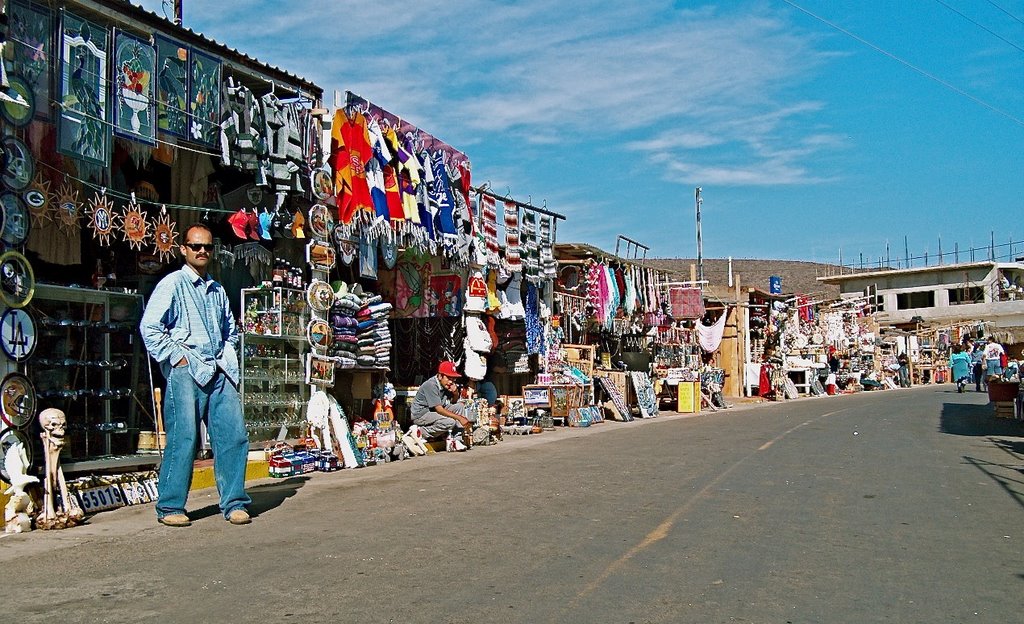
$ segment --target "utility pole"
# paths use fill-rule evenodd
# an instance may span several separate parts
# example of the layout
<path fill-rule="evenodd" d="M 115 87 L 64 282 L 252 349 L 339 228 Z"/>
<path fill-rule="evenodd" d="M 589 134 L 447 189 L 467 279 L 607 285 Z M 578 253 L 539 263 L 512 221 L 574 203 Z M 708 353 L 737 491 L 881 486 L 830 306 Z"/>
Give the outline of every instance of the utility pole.
<path fill-rule="evenodd" d="M 702 190 L 701 187 L 696 187 L 695 192 L 696 214 L 696 230 L 697 252 L 698 276 L 698 281 L 704 281 L 704 276 L 702 254 L 701 210 L 702 200 L 701 194 Z"/>

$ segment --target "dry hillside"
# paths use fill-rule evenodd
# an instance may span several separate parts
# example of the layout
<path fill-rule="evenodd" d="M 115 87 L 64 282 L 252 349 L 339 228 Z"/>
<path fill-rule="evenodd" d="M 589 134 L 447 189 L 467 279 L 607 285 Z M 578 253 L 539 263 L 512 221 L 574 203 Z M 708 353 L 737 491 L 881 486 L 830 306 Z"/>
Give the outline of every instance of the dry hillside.
<path fill-rule="evenodd" d="M 743 259 L 733 259 L 732 263 L 734 276 L 738 276 L 741 288 L 753 287 L 768 292 L 770 276 L 781 276 L 783 293 L 800 294 L 807 294 L 826 299 L 838 298 L 839 290 L 838 286 L 819 283 L 815 278 L 838 273 L 839 267 L 834 265 L 802 261 Z M 704 259 L 704 278 L 708 280 L 711 293 L 721 299 L 733 299 L 728 293 L 728 259 Z M 690 280 L 690 265 L 696 265 L 696 259 L 672 258 L 646 259 L 645 264 L 675 273 L 682 280 Z"/>

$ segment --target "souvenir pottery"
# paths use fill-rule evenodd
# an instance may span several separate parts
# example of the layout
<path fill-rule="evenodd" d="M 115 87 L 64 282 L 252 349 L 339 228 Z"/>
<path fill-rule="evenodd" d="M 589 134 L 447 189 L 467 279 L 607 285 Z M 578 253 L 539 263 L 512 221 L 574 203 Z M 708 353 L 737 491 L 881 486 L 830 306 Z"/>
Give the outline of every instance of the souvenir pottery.
<path fill-rule="evenodd" d="M 326 241 L 330 240 L 330 235 L 333 228 L 333 220 L 327 207 L 322 204 L 316 204 L 309 209 L 309 228 L 313 237 L 321 241 Z"/>
<path fill-rule="evenodd" d="M 57 202 L 56 209 L 58 217 L 58 224 L 61 230 L 68 232 L 73 231 L 79 227 L 79 221 L 81 214 L 81 207 L 78 200 L 78 192 L 69 182 L 65 182 L 59 189 L 57 193 Z"/>
<path fill-rule="evenodd" d="M 14 372 L 4 377 L 0 384 L 0 417 L 7 426 L 18 429 L 24 428 L 34 417 L 37 405 L 37 398 L 34 386 L 26 376 L 20 373 Z"/>
<path fill-rule="evenodd" d="M 176 223 L 171 221 L 167 212 L 165 204 L 163 205 L 159 216 L 154 223 L 154 234 L 153 232 L 154 245 L 161 262 L 168 262 L 176 255 L 176 241 L 178 234 L 176 231 Z"/>
<path fill-rule="evenodd" d="M 150 224 L 145 214 L 135 200 L 134 195 L 132 200 L 126 207 L 122 216 L 123 222 L 124 236 L 123 240 L 127 241 L 132 249 L 141 250 L 145 241 L 152 237 Z"/>
<path fill-rule="evenodd" d="M 17 308 L 10 308 L 0 318 L 0 346 L 6 356 L 18 364 L 31 358 L 36 346 L 36 327 L 34 318 L 28 310 Z"/>
<path fill-rule="evenodd" d="M 7 188 L 13 191 L 23 191 L 30 185 L 35 175 L 35 161 L 30 150 L 23 141 L 13 136 L 6 136 L 3 140 L 3 147 L 5 160 L 2 175 L 2 181 Z"/>
<path fill-rule="evenodd" d="M 87 212 L 89 228 L 93 231 L 93 238 L 98 239 L 100 246 L 110 246 L 110 237 L 116 226 L 116 222 L 119 217 L 113 210 L 113 205 L 105 193 L 97 193 L 89 203 L 89 208 Z"/>
<path fill-rule="evenodd" d="M 307 289 L 307 301 L 310 307 L 317 311 L 325 312 L 329 310 L 334 302 L 335 294 L 329 283 L 314 278 Z"/>
<path fill-rule="evenodd" d="M 307 324 L 306 333 L 306 337 L 309 344 L 313 349 L 324 351 L 330 348 L 333 343 L 333 330 L 327 322 L 321 319 L 313 319 Z"/>
<path fill-rule="evenodd" d="M 28 209 L 18 194 L 8 191 L 0 194 L 0 206 L 3 212 L 2 230 L 0 230 L 0 239 L 9 247 L 18 247 L 24 244 L 29 235 L 31 224 L 31 219 Z"/>
<path fill-rule="evenodd" d="M 21 308 L 28 304 L 34 294 L 35 283 L 33 270 L 28 260 L 21 254 L 15 251 L 9 251 L 0 255 L 0 299 L 10 307 L 15 308 Z"/>
<path fill-rule="evenodd" d="M 43 177 L 41 173 L 37 173 L 36 177 L 32 183 L 23 193 L 23 199 L 32 219 L 32 224 L 36 226 L 42 225 L 46 221 L 52 221 L 51 206 L 50 187 L 51 183 Z"/>

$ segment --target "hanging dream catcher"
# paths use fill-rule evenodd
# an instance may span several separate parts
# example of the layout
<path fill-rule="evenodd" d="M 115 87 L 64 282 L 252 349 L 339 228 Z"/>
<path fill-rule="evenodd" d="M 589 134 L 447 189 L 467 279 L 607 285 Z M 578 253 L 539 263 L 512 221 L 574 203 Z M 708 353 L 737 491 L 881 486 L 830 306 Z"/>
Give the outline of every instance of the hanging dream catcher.
<path fill-rule="evenodd" d="M 110 246 L 110 237 L 113 233 L 119 216 L 115 213 L 113 204 L 104 192 L 97 193 L 89 203 L 88 216 L 88 224 L 93 233 L 93 238 L 98 239 L 100 246 Z"/>
<path fill-rule="evenodd" d="M 151 237 L 150 224 L 145 214 L 137 203 L 133 197 L 131 202 L 127 205 L 122 216 L 123 220 L 124 240 L 128 242 L 131 248 L 141 250 L 143 243 Z"/>
<path fill-rule="evenodd" d="M 57 193 L 57 204 L 58 224 L 61 230 L 68 232 L 72 232 L 79 227 L 79 220 L 81 216 L 81 206 L 78 200 L 78 192 L 69 182 L 65 182 L 60 188 Z"/>
<path fill-rule="evenodd" d="M 44 178 L 42 174 L 38 173 L 33 181 L 25 191 L 23 197 L 25 203 L 31 216 L 33 226 L 41 226 L 46 221 L 52 221 L 51 209 L 50 186 L 50 181 Z"/>
<path fill-rule="evenodd" d="M 167 212 L 165 204 L 163 205 L 159 215 L 154 224 L 154 229 L 153 236 L 155 248 L 161 262 L 169 262 L 175 255 L 176 240 L 178 236 L 176 229 L 176 223 L 171 221 Z"/>

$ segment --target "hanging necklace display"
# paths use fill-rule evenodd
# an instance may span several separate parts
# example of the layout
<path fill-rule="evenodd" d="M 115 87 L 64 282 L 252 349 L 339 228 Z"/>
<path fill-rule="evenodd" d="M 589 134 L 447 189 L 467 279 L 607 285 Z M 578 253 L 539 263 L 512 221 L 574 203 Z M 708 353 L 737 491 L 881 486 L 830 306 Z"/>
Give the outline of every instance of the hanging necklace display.
<path fill-rule="evenodd" d="M 154 231 L 153 233 L 154 245 L 161 262 L 169 262 L 175 255 L 176 240 L 178 236 L 176 229 L 176 223 L 171 221 L 167 212 L 165 204 L 161 206 L 160 214 L 154 222 Z"/>
<path fill-rule="evenodd" d="M 137 203 L 133 193 L 132 200 L 126 207 L 122 215 L 123 220 L 124 240 L 128 242 L 131 248 L 141 251 L 143 243 L 151 237 L 150 226 L 149 222 L 145 214 Z"/>
<path fill-rule="evenodd" d="M 8 251 L 0 255 L 0 299 L 10 307 L 15 308 L 21 308 L 28 304 L 34 294 L 35 283 L 33 270 L 27 258 L 16 251 Z"/>
<path fill-rule="evenodd" d="M 34 418 L 37 402 L 36 392 L 33 385 L 29 379 L 21 373 L 13 372 L 4 377 L 0 384 L 0 417 L 9 427 L 20 429 L 29 423 Z"/>
<path fill-rule="evenodd" d="M 0 318 L 0 346 L 7 357 L 17 363 L 27 360 L 32 357 L 37 343 L 35 319 L 28 310 L 17 308 L 10 308 Z"/>
<path fill-rule="evenodd" d="M 327 207 L 322 204 L 315 204 L 309 210 L 309 225 L 313 238 L 323 241 L 329 241 L 332 229 L 333 231 L 333 220 Z"/>
<path fill-rule="evenodd" d="M 86 213 L 88 217 L 88 226 L 93 232 L 93 238 L 98 239 L 100 246 L 110 246 L 110 238 L 114 231 L 119 216 L 114 211 L 113 204 L 107 196 L 104 188 L 100 192 L 95 194 L 93 199 L 89 203 L 89 207 Z"/>
<path fill-rule="evenodd" d="M 22 196 L 31 216 L 33 226 L 41 226 L 47 221 L 52 221 L 50 189 L 51 182 L 44 178 L 40 171 Z"/>
<path fill-rule="evenodd" d="M 59 219 L 58 225 L 62 231 L 69 232 L 73 231 L 79 227 L 79 221 L 81 214 L 81 207 L 78 200 L 78 191 L 72 186 L 70 182 L 65 181 L 61 186 L 57 193 L 57 204 L 56 208 Z"/>
<path fill-rule="evenodd" d="M 23 141 L 13 136 L 7 136 L 2 139 L 5 160 L 2 176 L 3 183 L 12 191 L 23 191 L 30 185 L 35 174 L 35 162 L 30 150 Z"/>
<path fill-rule="evenodd" d="M 329 311 L 334 302 L 335 294 L 329 283 L 318 279 L 313 279 L 307 289 L 307 302 L 312 309 L 317 311 L 324 312 Z"/>
<path fill-rule="evenodd" d="M 333 343 L 333 331 L 331 327 L 325 320 L 319 319 L 313 319 L 307 324 L 306 333 L 306 337 L 309 344 L 313 349 L 324 351 L 330 348 Z"/>
<path fill-rule="evenodd" d="M 4 214 L 0 231 L 0 239 L 9 247 L 18 247 L 24 244 L 28 237 L 31 226 L 31 219 L 26 205 L 18 194 L 8 191 L 0 194 L 0 205 Z"/>

